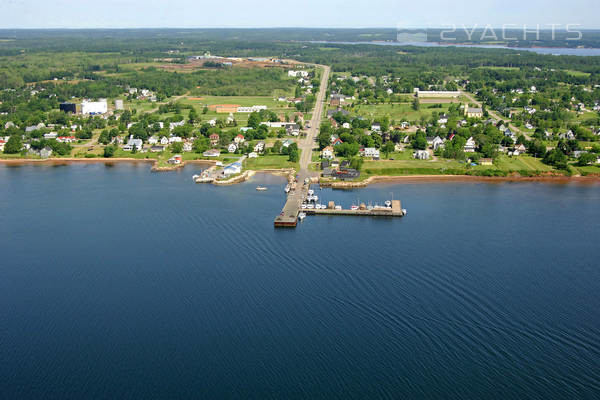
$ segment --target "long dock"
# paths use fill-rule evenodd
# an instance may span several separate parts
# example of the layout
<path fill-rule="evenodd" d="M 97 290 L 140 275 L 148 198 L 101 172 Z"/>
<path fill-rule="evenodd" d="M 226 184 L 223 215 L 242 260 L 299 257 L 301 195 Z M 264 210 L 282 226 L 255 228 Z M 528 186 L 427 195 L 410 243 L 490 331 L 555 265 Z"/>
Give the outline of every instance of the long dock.
<path fill-rule="evenodd" d="M 392 206 L 388 208 L 378 208 L 370 210 L 366 209 L 356 209 L 358 210 L 344 209 L 338 210 L 329 208 L 327 209 L 307 209 L 301 210 L 308 215 L 324 215 L 359 216 L 382 217 L 402 217 L 405 215 L 402 209 L 400 200 L 392 200 Z"/>

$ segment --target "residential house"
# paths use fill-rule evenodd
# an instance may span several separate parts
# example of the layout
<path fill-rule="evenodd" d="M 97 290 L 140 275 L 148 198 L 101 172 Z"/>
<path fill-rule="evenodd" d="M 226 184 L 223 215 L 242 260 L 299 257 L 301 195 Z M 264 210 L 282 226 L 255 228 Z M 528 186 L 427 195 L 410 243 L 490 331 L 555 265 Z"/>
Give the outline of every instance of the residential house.
<path fill-rule="evenodd" d="M 169 139 L 169 144 L 182 142 L 184 140 L 181 137 L 177 136 L 170 136 Z"/>
<path fill-rule="evenodd" d="M 169 139 L 164 136 L 163 135 L 160 139 L 160 144 L 163 145 L 168 145 L 169 143 Z"/>
<path fill-rule="evenodd" d="M 128 142 L 123 148 L 124 151 L 132 151 L 134 147 L 137 151 L 142 150 L 143 146 L 143 141 L 140 139 L 135 139 L 131 134 L 128 141 Z"/>
<path fill-rule="evenodd" d="M 286 133 L 289 135 L 294 136 L 298 136 L 300 132 L 300 126 L 297 124 L 290 124 L 292 125 L 287 125 L 286 129 Z"/>
<path fill-rule="evenodd" d="M 364 148 L 362 154 L 364 157 L 377 158 L 377 160 L 380 156 L 380 152 L 378 149 L 371 147 L 366 147 L 368 148 Z"/>
<path fill-rule="evenodd" d="M 39 153 L 40 157 L 45 158 L 47 158 L 51 156 L 53 151 L 52 150 L 49 146 L 46 146 L 40 150 L 39 149 Z"/>
<path fill-rule="evenodd" d="M 426 150 L 418 150 L 414 152 L 413 156 L 415 159 L 424 160 L 428 160 L 430 156 L 429 152 Z"/>
<path fill-rule="evenodd" d="M 371 130 L 373 131 L 380 132 L 381 130 L 381 125 L 378 123 L 373 123 L 371 126 Z"/>
<path fill-rule="evenodd" d="M 183 151 L 186 152 L 191 152 L 193 148 L 193 146 L 192 142 L 188 141 L 187 141 L 183 143 Z"/>
<path fill-rule="evenodd" d="M 342 127 L 346 129 L 350 129 L 351 127 L 350 123 L 346 122 L 342 124 Z"/>
<path fill-rule="evenodd" d="M 57 137 L 57 133 L 55 132 L 49 132 L 51 133 L 47 133 L 43 135 L 44 137 L 44 139 L 56 139 Z"/>
<path fill-rule="evenodd" d="M 254 147 L 254 152 L 260 153 L 264 151 L 265 146 L 265 142 L 263 141 L 259 141 Z"/>
<path fill-rule="evenodd" d="M 237 144 L 243 143 L 245 140 L 244 136 L 240 134 L 239 134 L 234 138 L 234 142 Z"/>
<path fill-rule="evenodd" d="M 3 152 L 4 150 L 4 146 L 5 148 L 6 141 L 2 140 L 0 140 L 0 152 Z"/>
<path fill-rule="evenodd" d="M 323 148 L 321 152 L 321 158 L 324 159 L 333 159 L 334 155 L 334 150 L 332 146 L 328 146 L 324 148 Z"/>
<path fill-rule="evenodd" d="M 63 143 L 71 143 L 76 141 L 77 140 L 75 136 L 60 136 L 62 137 L 57 137 L 56 141 Z"/>
<path fill-rule="evenodd" d="M 483 116 L 483 109 L 479 107 L 465 107 L 465 114 L 467 118 L 482 118 Z"/>
<path fill-rule="evenodd" d="M 464 147 L 464 152 L 469 153 L 474 153 L 476 148 L 476 143 L 472 136 L 467 141 Z"/>
<path fill-rule="evenodd" d="M 156 145 L 159 141 L 158 137 L 154 136 L 152 136 L 148 139 L 148 143 L 151 145 Z"/>
<path fill-rule="evenodd" d="M 248 154 L 248 158 L 258 158 L 258 153 L 254 152 L 252 152 Z"/>
<path fill-rule="evenodd" d="M 434 150 L 434 151 L 444 147 L 444 140 L 438 136 L 436 136 L 432 141 L 431 145 Z"/>
<path fill-rule="evenodd" d="M 218 134 L 214 133 L 209 136 L 211 146 L 217 146 L 219 142 L 219 138 L 220 138 Z"/>
<path fill-rule="evenodd" d="M 332 142 L 332 146 L 336 146 L 345 143 L 339 138 L 334 138 L 336 139 Z"/>
<path fill-rule="evenodd" d="M 229 144 L 228 148 L 228 152 L 231 153 L 235 153 L 235 151 L 237 151 L 238 146 L 234 143 L 230 143 L 232 144 Z"/>
<path fill-rule="evenodd" d="M 437 122 L 441 125 L 442 124 L 447 124 L 448 122 L 448 116 L 445 114 L 441 114 L 443 115 L 440 115 Z"/>
<path fill-rule="evenodd" d="M 185 125 L 185 121 L 183 120 L 178 122 L 173 122 L 169 123 L 169 128 L 171 131 L 175 129 L 177 127 Z"/>

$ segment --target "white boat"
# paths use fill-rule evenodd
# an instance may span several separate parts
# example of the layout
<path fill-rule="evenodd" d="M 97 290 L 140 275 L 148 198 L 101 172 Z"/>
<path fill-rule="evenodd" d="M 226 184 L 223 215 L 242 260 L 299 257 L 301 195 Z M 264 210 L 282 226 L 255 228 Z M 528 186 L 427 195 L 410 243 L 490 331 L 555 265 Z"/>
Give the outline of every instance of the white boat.
<path fill-rule="evenodd" d="M 392 202 L 388 200 L 386 201 L 385 202 L 385 206 L 387 207 L 391 207 L 392 203 Z"/>
<path fill-rule="evenodd" d="M 312 204 L 309 204 L 305 206 L 307 207 L 305 208 L 309 209 L 313 209 L 316 207 Z"/>
<path fill-rule="evenodd" d="M 402 214 L 405 215 L 407 214 L 407 210 L 406 209 L 402 209 Z"/>
<path fill-rule="evenodd" d="M 309 191 L 308 189 L 308 195 L 310 196 L 314 195 L 314 190 L 310 189 Z"/>
<path fill-rule="evenodd" d="M 340 205 L 336 205 L 335 208 L 335 210 L 342 210 L 342 207 Z"/>
<path fill-rule="evenodd" d="M 302 221 L 306 216 L 307 215 L 303 212 L 300 212 L 298 215 L 299 220 Z"/>
<path fill-rule="evenodd" d="M 371 211 L 372 209 L 373 211 L 373 207 L 374 206 L 371 205 L 367 206 L 367 210 Z"/>
<path fill-rule="evenodd" d="M 359 208 L 360 207 L 356 205 L 352 205 L 351 208 L 351 210 L 358 210 Z"/>
<path fill-rule="evenodd" d="M 267 187 L 259 186 L 257 186 L 256 189 L 258 191 L 266 191 L 267 189 Z"/>
<path fill-rule="evenodd" d="M 201 177 L 199 176 L 201 175 L 193 175 L 193 180 L 195 180 Z"/>
<path fill-rule="evenodd" d="M 289 193 L 291 189 L 289 184 L 287 185 L 286 186 L 284 190 L 285 190 L 285 193 Z"/>
<path fill-rule="evenodd" d="M 302 204 L 301 207 L 302 209 L 306 209 L 307 208 L 307 204 Z"/>

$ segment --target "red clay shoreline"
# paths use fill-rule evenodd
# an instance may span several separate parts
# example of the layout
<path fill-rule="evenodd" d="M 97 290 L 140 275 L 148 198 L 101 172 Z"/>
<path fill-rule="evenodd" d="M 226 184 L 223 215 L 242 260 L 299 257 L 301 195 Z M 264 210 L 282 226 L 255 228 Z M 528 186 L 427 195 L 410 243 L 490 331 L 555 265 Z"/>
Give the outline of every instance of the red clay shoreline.
<path fill-rule="evenodd" d="M 373 184 L 401 184 L 455 182 L 488 183 L 519 182 L 532 182 L 562 184 L 571 183 L 594 184 L 600 184 L 600 175 L 577 176 L 555 175 L 525 176 L 514 175 L 503 177 L 492 177 L 465 175 L 415 175 L 393 176 L 373 176 L 363 181 L 355 182 L 322 182 L 322 186 L 331 187 L 337 189 L 346 189 L 363 188 Z M 26 165 L 30 164 L 51 165 L 64 165 L 74 163 L 81 163 L 85 164 L 96 163 L 112 164 L 123 163 L 156 163 L 156 159 L 116 158 L 72 158 L 24 159 L 0 159 L 0 165 Z M 161 171 L 172 171 L 183 167 L 188 164 L 215 164 L 216 160 L 188 160 L 179 165 L 158 168 L 152 170 Z M 259 170 L 254 172 L 270 173 L 280 175 L 289 170 Z"/>

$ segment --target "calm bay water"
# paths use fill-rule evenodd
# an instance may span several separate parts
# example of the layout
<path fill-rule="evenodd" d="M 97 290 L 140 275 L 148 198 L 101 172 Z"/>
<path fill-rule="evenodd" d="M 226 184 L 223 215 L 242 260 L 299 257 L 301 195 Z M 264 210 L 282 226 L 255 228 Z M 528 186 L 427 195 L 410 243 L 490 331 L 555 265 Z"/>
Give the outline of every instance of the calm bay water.
<path fill-rule="evenodd" d="M 148 165 L 92 165 L 0 167 L 0 398 L 89 398 L 464 398 L 539 399 L 591 398 L 600 396 L 600 312 L 599 185 L 512 183 L 493 184 L 453 183 L 377 186 L 357 191 L 317 191 L 323 200 L 338 200 L 347 206 L 356 201 L 382 201 L 394 195 L 409 210 L 406 219 L 387 219 L 308 217 L 297 230 L 275 230 L 271 223 L 283 204 L 282 178 L 261 175 L 246 184 L 222 188 L 191 183 L 196 167 L 165 174 L 150 174 Z M 270 187 L 266 193 L 254 190 L 259 183 Z"/>

